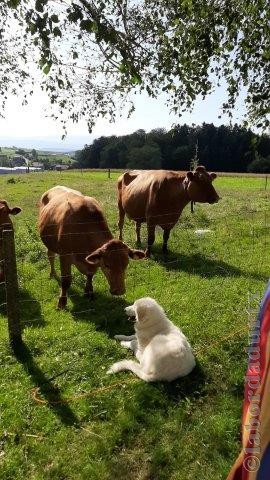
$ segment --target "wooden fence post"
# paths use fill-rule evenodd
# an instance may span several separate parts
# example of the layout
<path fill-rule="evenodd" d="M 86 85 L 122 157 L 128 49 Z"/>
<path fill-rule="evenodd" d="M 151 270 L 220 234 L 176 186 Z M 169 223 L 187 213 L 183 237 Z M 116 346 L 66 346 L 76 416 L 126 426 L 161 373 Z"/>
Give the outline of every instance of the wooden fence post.
<path fill-rule="evenodd" d="M 108 169 L 108 178 L 110 179 L 111 178 L 110 173 L 111 173 L 111 169 L 109 167 Z"/>
<path fill-rule="evenodd" d="M 267 189 L 268 175 L 266 175 L 265 182 L 265 191 Z"/>
<path fill-rule="evenodd" d="M 12 228 L 6 229 L 3 232 L 3 248 L 4 268 L 6 292 L 9 337 L 11 346 L 15 349 L 22 344 L 20 319 L 19 304 L 19 291 L 17 274 L 16 255 L 15 250 L 14 233 Z"/>

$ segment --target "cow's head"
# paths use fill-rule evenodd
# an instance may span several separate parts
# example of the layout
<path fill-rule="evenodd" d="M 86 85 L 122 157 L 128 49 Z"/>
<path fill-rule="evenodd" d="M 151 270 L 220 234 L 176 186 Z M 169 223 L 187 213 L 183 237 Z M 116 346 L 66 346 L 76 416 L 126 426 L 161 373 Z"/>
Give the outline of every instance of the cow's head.
<path fill-rule="evenodd" d="M 216 203 L 220 198 L 212 184 L 217 175 L 213 172 L 209 173 L 206 170 L 204 166 L 198 166 L 194 172 L 189 171 L 186 175 L 184 182 L 185 189 L 190 199 L 195 202 L 206 203 Z"/>
<path fill-rule="evenodd" d="M 110 293 L 114 295 L 121 295 L 125 293 L 125 272 L 129 262 L 129 259 L 138 260 L 145 258 L 145 254 L 143 251 L 131 249 L 121 241 L 113 239 L 108 242 L 88 256 L 86 258 L 86 262 L 92 267 L 96 267 L 100 266 L 108 281 L 110 288 Z"/>
<path fill-rule="evenodd" d="M 16 215 L 21 212 L 21 208 L 17 207 L 10 208 L 5 200 L 0 200 L 0 258 L 2 259 L 3 254 L 2 253 L 2 231 L 5 227 L 5 225 L 12 225 L 12 222 L 10 218 L 10 215 Z M 2 281 L 3 273 L 2 266 L 0 266 L 0 281 Z"/>
<path fill-rule="evenodd" d="M 21 208 L 17 207 L 10 208 L 5 200 L 0 200 L 0 228 L 4 228 L 4 226 L 5 224 L 12 225 L 12 222 L 10 218 L 10 215 L 16 215 L 21 212 Z"/>

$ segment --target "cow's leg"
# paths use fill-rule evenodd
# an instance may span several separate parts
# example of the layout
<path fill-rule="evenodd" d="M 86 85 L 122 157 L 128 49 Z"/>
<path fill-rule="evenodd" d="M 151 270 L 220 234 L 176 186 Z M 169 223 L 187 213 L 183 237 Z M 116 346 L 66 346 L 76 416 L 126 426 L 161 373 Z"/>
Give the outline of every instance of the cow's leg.
<path fill-rule="evenodd" d="M 119 240 L 123 241 L 123 228 L 125 216 L 125 212 L 123 208 L 121 200 L 118 201 L 119 219 L 118 223 L 119 231 Z"/>
<path fill-rule="evenodd" d="M 141 246 L 141 235 L 140 237 L 141 229 L 141 222 L 136 221 L 136 233 L 137 239 L 136 241 L 138 246 Z"/>
<path fill-rule="evenodd" d="M 71 272 L 71 255 L 65 255 L 61 256 L 60 254 L 60 258 L 61 280 L 61 290 L 59 299 L 58 304 L 58 308 L 61 309 L 65 308 L 67 303 L 67 292 L 71 284 L 72 279 Z"/>
<path fill-rule="evenodd" d="M 165 228 L 163 234 L 163 245 L 162 250 L 164 254 L 167 254 L 168 253 L 168 249 L 167 244 L 169 239 L 171 228 Z"/>
<path fill-rule="evenodd" d="M 84 291 L 84 295 L 89 298 L 92 298 L 93 296 L 93 286 L 92 284 L 93 274 L 88 274 L 87 277 L 86 283 Z"/>
<path fill-rule="evenodd" d="M 147 248 L 145 253 L 147 258 L 148 257 L 149 257 L 151 253 L 151 247 L 153 244 L 155 240 L 155 225 L 149 224 L 147 224 L 148 237 L 147 244 Z"/>
<path fill-rule="evenodd" d="M 57 276 L 54 263 L 55 259 L 55 253 L 49 250 L 47 252 L 48 258 L 50 265 L 50 278 L 52 278 Z"/>

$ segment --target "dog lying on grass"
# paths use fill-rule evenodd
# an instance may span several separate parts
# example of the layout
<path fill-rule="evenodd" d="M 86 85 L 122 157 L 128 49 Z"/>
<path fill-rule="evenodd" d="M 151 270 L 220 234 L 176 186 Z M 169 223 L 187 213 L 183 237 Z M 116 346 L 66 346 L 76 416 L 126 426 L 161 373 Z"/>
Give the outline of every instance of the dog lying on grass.
<path fill-rule="evenodd" d="M 152 298 L 146 297 L 135 301 L 135 303 L 125 309 L 128 316 L 134 319 L 136 334 L 131 336 L 116 335 L 115 339 L 120 340 L 122 346 L 133 351 L 139 363 L 132 360 L 123 360 L 113 364 L 107 372 L 110 374 L 119 372 L 125 370 L 130 370 L 140 378 L 145 381 L 149 382 L 160 381 L 171 381 L 179 377 L 187 376 L 195 366 L 195 360 L 189 343 L 187 339 L 180 329 L 173 324 L 167 317 L 162 307 Z"/>

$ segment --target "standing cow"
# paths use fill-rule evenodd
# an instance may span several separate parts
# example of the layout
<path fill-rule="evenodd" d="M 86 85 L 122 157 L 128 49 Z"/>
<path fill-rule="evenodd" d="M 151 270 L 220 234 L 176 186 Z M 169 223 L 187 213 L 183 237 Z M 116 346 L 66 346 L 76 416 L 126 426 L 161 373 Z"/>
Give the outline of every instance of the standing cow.
<path fill-rule="evenodd" d="M 2 243 L 2 232 L 6 225 L 11 226 L 11 228 L 13 228 L 12 224 L 12 220 L 10 219 L 10 215 L 16 215 L 21 212 L 21 208 L 20 207 L 16 207 L 10 208 L 5 200 L 0 200 L 0 282 L 4 282 L 3 258 Z"/>
<path fill-rule="evenodd" d="M 204 166 L 198 166 L 194 172 L 190 171 L 185 175 L 172 171 L 161 170 L 135 171 L 126 172 L 118 178 L 118 199 L 120 240 L 122 240 L 122 236 L 125 214 L 136 223 L 137 244 L 141 245 L 140 231 L 142 222 L 147 222 L 148 237 L 146 255 L 150 256 L 150 251 L 155 239 L 155 228 L 157 224 L 164 230 L 163 239 L 163 252 L 168 253 L 167 244 L 171 230 L 178 220 L 185 206 L 191 201 L 203 203 L 213 203 L 218 202 L 219 197 L 211 182 L 216 178 L 216 173 L 208 173 Z"/>
<path fill-rule="evenodd" d="M 121 295 L 125 293 L 125 272 L 130 258 L 137 260 L 145 257 L 145 252 L 131 249 L 121 241 L 113 238 L 101 208 L 95 199 L 84 195 L 78 191 L 61 186 L 56 186 L 43 194 L 40 201 L 39 228 L 41 238 L 48 250 L 48 256 L 51 268 L 50 275 L 55 277 L 54 258 L 57 253 L 60 258 L 61 280 L 61 291 L 58 304 L 58 308 L 65 308 L 67 301 L 67 291 L 71 284 L 71 264 L 75 265 L 79 271 L 87 276 L 85 294 L 90 297 L 93 291 L 92 280 L 93 276 L 100 266 L 107 279 L 110 286 L 110 292 L 114 295 Z"/>

